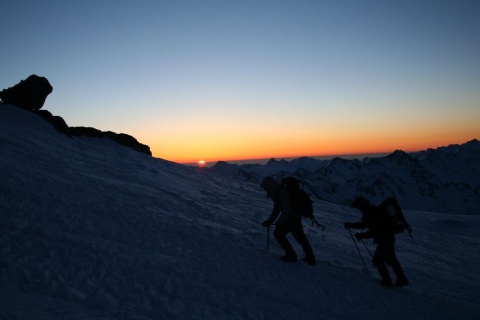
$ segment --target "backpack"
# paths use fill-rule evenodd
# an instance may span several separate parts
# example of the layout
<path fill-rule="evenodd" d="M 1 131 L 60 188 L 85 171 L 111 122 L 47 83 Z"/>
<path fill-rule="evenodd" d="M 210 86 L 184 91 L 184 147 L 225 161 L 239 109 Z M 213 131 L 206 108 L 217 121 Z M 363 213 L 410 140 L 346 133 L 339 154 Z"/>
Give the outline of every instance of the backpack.
<path fill-rule="evenodd" d="M 291 177 L 287 177 L 282 180 L 282 184 L 287 190 L 289 194 L 294 210 L 295 211 L 300 213 L 303 218 L 311 219 L 312 227 L 314 223 L 319 227 L 326 228 L 317 222 L 314 216 L 313 203 L 308 193 L 300 187 L 301 181 L 295 178 Z"/>
<path fill-rule="evenodd" d="M 395 234 L 401 233 L 405 230 L 407 230 L 411 238 L 412 237 L 411 233 L 412 231 L 411 227 L 406 220 L 402 210 L 394 194 L 393 197 L 390 197 L 384 200 L 380 206 L 383 212 L 385 213 L 389 220 L 393 229 Z"/>

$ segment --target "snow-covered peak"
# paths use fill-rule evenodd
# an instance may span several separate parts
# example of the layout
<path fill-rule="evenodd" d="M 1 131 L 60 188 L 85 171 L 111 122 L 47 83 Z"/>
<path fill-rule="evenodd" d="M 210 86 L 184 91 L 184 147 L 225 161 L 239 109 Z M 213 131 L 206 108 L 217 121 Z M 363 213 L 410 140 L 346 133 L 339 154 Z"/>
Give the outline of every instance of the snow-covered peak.
<path fill-rule="evenodd" d="M 431 210 L 449 213 L 480 214 L 480 196 L 480 162 L 479 141 L 475 139 L 464 144 L 437 148 L 409 154 L 401 150 L 397 150 L 387 156 L 370 158 L 362 160 L 337 157 L 330 160 L 318 160 L 305 157 L 288 161 L 277 161 L 272 159 L 265 165 L 257 165 L 251 168 L 246 165 L 237 166 L 231 165 L 234 169 L 241 168 L 242 174 L 232 175 L 233 170 L 225 177 L 260 182 L 263 177 L 268 175 L 277 176 L 293 175 L 307 183 L 321 199 L 343 203 L 349 201 L 355 196 L 362 195 L 377 203 L 393 193 L 398 194 L 406 208 L 414 210 Z M 220 170 L 211 170 L 215 174 L 221 174 Z M 227 165 L 223 169 L 223 173 L 228 172 Z"/>

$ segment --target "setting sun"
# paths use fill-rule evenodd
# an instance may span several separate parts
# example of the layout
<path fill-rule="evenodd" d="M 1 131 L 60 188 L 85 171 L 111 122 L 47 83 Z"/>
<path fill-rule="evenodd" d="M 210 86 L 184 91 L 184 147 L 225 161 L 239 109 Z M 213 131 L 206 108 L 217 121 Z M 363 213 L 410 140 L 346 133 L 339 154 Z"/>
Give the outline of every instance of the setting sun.
<path fill-rule="evenodd" d="M 205 161 L 203 160 L 199 160 L 198 163 L 198 165 L 202 167 L 203 166 L 205 166 Z"/>

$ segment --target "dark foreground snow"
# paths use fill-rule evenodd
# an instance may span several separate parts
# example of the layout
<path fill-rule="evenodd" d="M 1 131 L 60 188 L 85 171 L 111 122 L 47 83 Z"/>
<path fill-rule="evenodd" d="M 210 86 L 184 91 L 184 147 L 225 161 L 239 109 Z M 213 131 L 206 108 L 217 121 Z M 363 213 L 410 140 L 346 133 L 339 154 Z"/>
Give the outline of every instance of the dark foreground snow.
<path fill-rule="evenodd" d="M 403 234 L 397 238 L 397 254 L 412 285 L 406 288 L 385 289 L 376 284 L 378 276 L 371 266 L 368 251 L 359 244 L 370 273 L 365 271 L 348 232 L 343 229 L 343 221 L 357 219 L 360 215 L 349 207 L 317 200 L 315 206 L 317 219 L 328 227 L 324 232 L 305 224 L 319 262 L 315 268 L 302 263 L 286 264 L 277 261 L 281 251 L 271 236 L 270 251 L 266 251 L 266 230 L 259 225 L 270 212 L 271 204 L 257 185 L 232 181 L 208 175 L 201 171 L 154 158 L 119 145 L 107 139 L 83 138 L 72 139 L 58 133 L 46 122 L 35 115 L 8 105 L 0 105 L 0 319 L 306 319 L 478 319 L 480 312 L 480 216 L 449 215 L 430 212 L 405 212 L 414 229 L 414 240 Z M 367 241 L 370 251 L 375 248 Z"/>

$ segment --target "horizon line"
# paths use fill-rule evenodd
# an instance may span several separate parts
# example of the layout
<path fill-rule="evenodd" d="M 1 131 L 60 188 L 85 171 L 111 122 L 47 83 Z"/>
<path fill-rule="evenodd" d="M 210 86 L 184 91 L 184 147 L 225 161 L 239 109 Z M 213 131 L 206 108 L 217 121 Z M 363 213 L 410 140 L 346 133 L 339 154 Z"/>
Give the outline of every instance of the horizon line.
<path fill-rule="evenodd" d="M 202 167 L 210 167 L 214 165 L 219 162 L 224 162 L 232 164 L 258 164 L 262 165 L 267 163 L 273 159 L 279 161 L 285 160 L 289 162 L 296 159 L 305 158 L 309 158 L 319 160 L 328 160 L 336 158 L 355 159 L 363 159 L 369 157 L 380 157 L 385 156 L 390 154 L 395 151 L 390 152 L 365 153 L 353 154 L 326 155 L 320 156 L 304 156 L 282 157 L 255 158 L 247 159 L 231 160 L 227 160 L 205 161 Z M 198 161 L 196 162 L 177 162 L 180 164 L 190 166 L 200 166 Z M 411 151 L 414 152 L 419 152 L 417 151 Z"/>
<path fill-rule="evenodd" d="M 280 161 L 284 160 L 289 162 L 290 161 L 301 158 L 310 158 L 320 160 L 329 160 L 334 158 L 355 159 L 364 159 L 370 157 L 372 158 L 390 155 L 396 151 L 401 151 L 410 154 L 426 151 L 432 149 L 446 148 L 447 147 L 466 144 L 470 142 L 477 141 L 478 143 L 478 138 L 473 138 L 461 143 L 452 143 L 439 146 L 412 150 L 404 150 L 398 148 L 392 151 L 384 151 L 360 153 L 348 153 L 340 154 L 320 155 L 310 156 L 312 155 L 292 156 L 286 156 L 258 158 L 250 158 L 227 160 L 221 160 L 221 159 L 213 161 L 202 160 L 194 161 L 173 161 L 171 162 L 189 166 L 210 167 L 219 162 L 224 162 L 232 164 L 265 164 L 272 159 Z"/>

